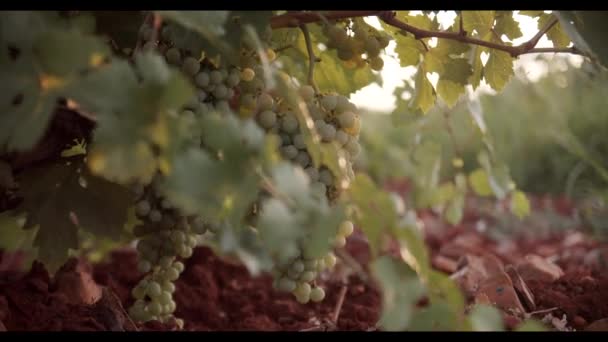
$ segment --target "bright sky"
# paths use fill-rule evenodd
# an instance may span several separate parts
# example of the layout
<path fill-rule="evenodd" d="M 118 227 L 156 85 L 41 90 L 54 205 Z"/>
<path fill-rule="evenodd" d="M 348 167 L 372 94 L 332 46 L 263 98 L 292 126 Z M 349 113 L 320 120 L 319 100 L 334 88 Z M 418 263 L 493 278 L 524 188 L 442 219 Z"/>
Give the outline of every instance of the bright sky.
<path fill-rule="evenodd" d="M 381 72 L 383 83 L 382 87 L 375 84 L 365 87 L 351 96 L 351 101 L 361 108 L 377 111 L 390 113 L 396 107 L 393 92 L 395 88 L 402 85 L 404 80 L 412 78 L 416 71 L 416 67 L 410 66 L 405 68 L 401 67 L 394 51 L 395 45 L 394 40 L 387 48 L 387 55 L 384 59 L 384 66 Z M 534 60 L 539 54 L 525 54 L 516 59 L 515 68 L 522 67 L 525 74 L 532 81 L 536 80 L 547 72 L 546 63 Z M 514 18 L 519 21 L 523 36 L 513 41 L 514 46 L 526 41 L 538 33 L 537 20 L 526 16 L 515 14 Z M 438 13 L 438 20 L 444 29 L 452 24 L 456 16 L 453 11 L 446 11 Z M 552 59 L 568 58 L 576 65 L 580 65 L 583 59 L 579 56 L 573 55 L 546 54 Z M 477 88 L 476 93 L 486 92 L 495 93 L 483 80 L 481 85 Z M 536 47 L 552 47 L 551 43 L 544 35 Z M 367 23 L 381 30 L 380 24 L 377 18 L 366 18 Z M 435 74 L 429 74 L 429 80 L 435 85 L 439 76 Z M 482 62 L 486 63 L 488 56 L 482 54 Z M 430 45 L 434 46 L 435 42 L 431 40 Z"/>

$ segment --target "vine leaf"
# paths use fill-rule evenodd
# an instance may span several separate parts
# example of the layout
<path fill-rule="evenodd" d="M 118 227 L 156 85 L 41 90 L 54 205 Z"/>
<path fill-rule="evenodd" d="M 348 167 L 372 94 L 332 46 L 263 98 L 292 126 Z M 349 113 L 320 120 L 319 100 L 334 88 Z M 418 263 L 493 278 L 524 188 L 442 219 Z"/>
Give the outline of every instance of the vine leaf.
<path fill-rule="evenodd" d="M 382 289 L 383 302 L 381 318 L 379 322 L 382 327 L 389 331 L 396 331 L 403 330 L 407 328 L 412 318 L 414 304 L 424 295 L 425 291 L 415 272 L 406 264 L 402 262 L 387 256 L 382 256 L 375 260 L 371 265 L 371 269 L 374 276 L 379 282 Z"/>
<path fill-rule="evenodd" d="M 496 91 L 501 91 L 505 86 L 514 74 L 513 65 L 513 59 L 507 52 L 496 50 L 492 50 L 488 60 L 484 68 L 484 78 L 488 84 Z"/>
<path fill-rule="evenodd" d="M 470 33 L 476 31 L 479 36 L 483 36 L 492 28 L 494 21 L 495 15 L 495 11 L 462 11 L 463 25 L 464 30 Z"/>
<path fill-rule="evenodd" d="M 519 24 L 513 17 L 513 11 L 496 11 L 496 23 L 493 29 L 497 34 L 500 38 L 504 34 L 511 40 L 519 38 L 523 36 Z"/>
<path fill-rule="evenodd" d="M 473 308 L 470 314 L 469 318 L 471 322 L 472 327 L 474 331 L 503 331 L 504 329 L 503 319 L 501 313 L 495 307 L 486 305 L 478 305 Z"/>
<path fill-rule="evenodd" d="M 133 198 L 129 190 L 121 186 L 90 174 L 81 159 L 71 158 L 45 166 L 34 167 L 25 171 L 19 178 L 21 186 L 20 193 L 24 199 L 22 209 L 27 213 L 25 229 L 38 228 L 34 243 L 39 249 L 38 257 L 54 272 L 67 258 L 69 249 L 78 249 L 78 231 L 80 227 L 98 236 L 119 239 L 123 230 Z"/>
<path fill-rule="evenodd" d="M 516 215 L 520 219 L 524 217 L 529 214 L 530 210 L 530 205 L 529 201 L 527 197 L 523 192 L 518 190 L 513 193 L 511 199 L 510 206 L 512 213 Z"/>
<path fill-rule="evenodd" d="M 562 48 L 570 45 L 571 41 L 568 35 L 563 30 L 560 22 L 557 22 L 546 34 L 548 39 L 553 43 L 554 47 Z M 548 14 L 544 13 L 538 17 L 538 28 L 541 29 L 551 20 L 554 18 L 554 14 Z"/>
<path fill-rule="evenodd" d="M 415 109 L 420 109 L 424 113 L 426 113 L 434 106 L 436 98 L 436 94 L 434 89 L 427 77 L 426 74 L 425 64 L 424 63 L 419 66 L 418 71 L 415 78 L 415 93 L 411 101 L 410 106 Z"/>

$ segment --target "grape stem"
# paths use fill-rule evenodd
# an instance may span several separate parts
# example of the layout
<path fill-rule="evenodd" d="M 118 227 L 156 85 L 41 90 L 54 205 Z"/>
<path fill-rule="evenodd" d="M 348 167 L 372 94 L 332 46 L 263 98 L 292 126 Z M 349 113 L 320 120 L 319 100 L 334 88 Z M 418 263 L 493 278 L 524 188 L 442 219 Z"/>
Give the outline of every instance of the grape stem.
<path fill-rule="evenodd" d="M 343 280 L 338 296 L 338 300 L 334 309 L 334 311 L 331 319 L 333 324 L 337 327 L 338 321 L 339 316 L 341 312 L 341 309 L 343 305 L 346 294 L 347 288 L 348 290 L 347 284 L 345 280 Z"/>
<path fill-rule="evenodd" d="M 516 57 L 520 55 L 532 53 L 567 53 L 580 55 L 590 57 L 575 47 L 571 47 L 561 48 L 557 47 L 547 48 L 535 48 L 539 40 L 552 28 L 558 23 L 558 19 L 554 17 L 529 40 L 517 46 L 511 46 L 468 36 L 462 27 L 458 32 L 436 31 L 421 29 L 404 22 L 397 18 L 395 11 L 331 11 L 325 12 L 295 11 L 279 15 L 271 18 L 271 27 L 274 29 L 289 27 L 296 27 L 303 24 L 321 21 L 324 17 L 330 20 L 358 17 L 376 16 L 385 23 L 406 32 L 413 34 L 416 39 L 431 38 L 433 37 L 458 41 L 464 43 L 481 46 L 509 53 L 512 57 Z"/>
<path fill-rule="evenodd" d="M 319 91 L 319 90 L 314 81 L 314 69 L 315 63 L 320 60 L 315 56 L 312 46 L 310 35 L 307 26 L 304 24 L 302 24 L 299 26 L 304 36 L 305 41 L 308 55 L 309 57 L 308 80 L 309 85 L 313 88 L 316 95 Z"/>

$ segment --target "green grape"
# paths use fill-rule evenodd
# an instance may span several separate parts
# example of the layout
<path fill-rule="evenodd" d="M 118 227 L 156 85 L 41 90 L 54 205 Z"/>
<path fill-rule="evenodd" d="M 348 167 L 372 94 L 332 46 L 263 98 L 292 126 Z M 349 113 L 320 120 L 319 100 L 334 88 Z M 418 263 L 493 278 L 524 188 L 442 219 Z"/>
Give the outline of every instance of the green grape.
<path fill-rule="evenodd" d="M 316 268 L 318 261 L 317 259 L 312 259 L 310 260 L 305 260 L 304 263 L 306 269 L 309 270 L 313 270 Z"/>
<path fill-rule="evenodd" d="M 328 34 L 329 38 L 337 43 L 342 43 L 348 39 L 348 37 L 345 31 L 341 28 L 337 26 L 331 26 L 329 29 Z"/>
<path fill-rule="evenodd" d="M 326 124 L 322 128 L 319 132 L 323 141 L 330 141 L 334 139 L 335 138 L 336 130 L 334 126 Z"/>
<path fill-rule="evenodd" d="M 315 92 L 313 87 L 309 85 L 304 85 L 299 89 L 299 93 L 303 100 L 306 102 L 310 101 L 314 99 Z"/>
<path fill-rule="evenodd" d="M 355 124 L 356 117 L 354 113 L 349 111 L 344 112 L 338 116 L 338 120 L 340 124 L 341 127 L 346 128 L 352 128 Z"/>
<path fill-rule="evenodd" d="M 140 201 L 136 204 L 136 213 L 137 215 L 142 217 L 147 215 L 150 213 L 151 207 L 150 203 L 148 201 L 144 200 Z"/>
<path fill-rule="evenodd" d="M 156 302 L 149 302 L 147 306 L 147 310 L 151 315 L 156 316 L 161 314 L 162 312 L 162 307 L 160 303 Z"/>
<path fill-rule="evenodd" d="M 331 111 L 335 109 L 337 105 L 337 96 L 333 95 L 327 95 L 323 97 L 322 97 L 320 101 L 321 106 L 327 111 Z"/>
<path fill-rule="evenodd" d="M 342 95 L 338 95 L 336 104 L 335 111 L 339 112 L 339 113 L 347 111 L 350 107 L 351 103 L 349 102 L 348 98 Z"/>
<path fill-rule="evenodd" d="M 329 169 L 321 169 L 319 173 L 319 181 L 327 186 L 331 186 L 333 183 L 333 176 Z"/>
<path fill-rule="evenodd" d="M 289 134 L 283 133 L 282 133 L 278 136 L 280 136 L 282 145 L 288 145 L 292 143 L 292 140 Z"/>
<path fill-rule="evenodd" d="M 349 236 L 353 233 L 354 229 L 354 226 L 352 222 L 350 221 L 345 221 L 341 223 L 338 234 L 345 237 Z"/>
<path fill-rule="evenodd" d="M 172 300 L 172 294 L 169 292 L 163 291 L 158 297 L 158 301 L 162 306 L 169 304 Z"/>
<path fill-rule="evenodd" d="M 313 191 L 318 193 L 319 194 L 325 195 L 327 191 L 327 189 L 326 185 L 320 182 L 316 182 L 311 185 Z"/>
<path fill-rule="evenodd" d="M 335 139 L 339 144 L 343 146 L 344 145 L 349 141 L 349 135 L 343 131 L 341 130 L 339 130 L 336 132 Z"/>
<path fill-rule="evenodd" d="M 185 248 L 178 254 L 183 258 L 189 258 L 193 253 L 193 249 L 191 247 L 185 246 Z"/>
<path fill-rule="evenodd" d="M 372 69 L 378 71 L 382 69 L 384 64 L 384 63 L 381 57 L 377 56 L 372 58 L 371 58 L 369 62 Z"/>
<path fill-rule="evenodd" d="M 228 98 L 228 89 L 225 85 L 221 84 L 220 84 L 216 86 L 216 87 L 213 91 L 213 96 L 218 99 L 224 99 Z"/>
<path fill-rule="evenodd" d="M 337 260 L 336 256 L 332 253 L 328 253 L 323 259 L 323 263 L 326 268 L 331 269 L 334 267 L 337 261 Z"/>
<path fill-rule="evenodd" d="M 326 115 L 324 111 L 314 104 L 308 104 L 309 113 L 313 120 L 322 120 L 324 119 Z"/>
<path fill-rule="evenodd" d="M 304 137 L 302 134 L 298 134 L 293 137 L 293 143 L 296 148 L 301 149 L 306 149 L 306 145 Z"/>
<path fill-rule="evenodd" d="M 387 47 L 389 45 L 390 39 L 389 37 L 385 35 L 382 35 L 377 38 L 380 46 L 383 49 Z"/>
<path fill-rule="evenodd" d="M 198 240 L 196 236 L 192 235 L 188 236 L 188 237 L 186 242 L 189 247 L 193 248 L 197 246 L 198 242 Z"/>
<path fill-rule="evenodd" d="M 315 272 L 311 271 L 304 271 L 300 276 L 298 280 L 304 282 L 310 282 L 314 279 L 316 275 Z"/>
<path fill-rule="evenodd" d="M 246 68 L 242 70 L 240 76 L 242 81 L 251 81 L 253 80 L 255 76 L 255 72 L 250 68 Z"/>
<path fill-rule="evenodd" d="M 163 281 L 162 286 L 162 290 L 165 292 L 173 293 L 175 290 L 175 286 L 172 282 L 168 281 Z"/>
<path fill-rule="evenodd" d="M 151 222 L 156 222 L 154 223 L 160 222 L 162 218 L 162 214 L 157 210 L 152 210 L 149 214 L 148 216 Z"/>
<path fill-rule="evenodd" d="M 345 149 L 350 153 L 352 157 L 356 157 L 360 152 L 361 149 L 359 144 L 356 140 L 352 139 L 345 145 Z"/>
<path fill-rule="evenodd" d="M 134 299 L 142 299 L 144 298 L 146 294 L 146 289 L 143 287 L 138 285 L 134 287 L 131 293 Z"/>
<path fill-rule="evenodd" d="M 179 277 L 179 273 L 175 268 L 171 267 L 165 270 L 165 277 L 170 281 L 174 281 L 178 279 Z"/>
<path fill-rule="evenodd" d="M 176 324 L 180 330 L 184 328 L 184 324 L 185 324 L 183 319 L 181 319 L 177 318 L 175 321 Z M 175 311 L 174 310 L 174 309 L 170 311 L 171 312 Z"/>
<path fill-rule="evenodd" d="M 186 238 L 185 234 L 181 231 L 172 231 L 170 237 L 171 240 L 179 244 L 183 244 Z"/>
<path fill-rule="evenodd" d="M 341 248 L 345 246 L 346 244 L 346 238 L 342 236 L 337 236 L 335 239 L 334 245 L 339 248 Z"/>
<path fill-rule="evenodd" d="M 217 70 L 213 70 L 215 71 L 211 71 L 210 76 L 210 83 L 216 85 L 218 85 L 222 83 L 223 81 L 223 77 L 221 72 Z"/>
<path fill-rule="evenodd" d="M 377 57 L 380 52 L 380 44 L 376 38 L 374 37 L 368 37 L 365 41 L 365 46 L 364 44 L 365 49 L 370 57 L 375 57 L 376 55 Z"/>
<path fill-rule="evenodd" d="M 299 261 L 294 262 L 291 266 L 291 267 L 295 272 L 299 273 L 303 272 L 305 267 L 303 262 L 298 260 Z"/>
<path fill-rule="evenodd" d="M 173 264 L 174 258 L 169 256 L 166 256 L 162 257 L 159 263 L 159 265 L 163 268 L 167 268 L 171 266 Z"/>
<path fill-rule="evenodd" d="M 194 232 L 198 234 L 203 234 L 205 233 L 207 229 L 205 224 L 202 218 L 198 217 L 197 217 L 193 220 L 192 221 L 191 226 Z"/>
<path fill-rule="evenodd" d="M 305 168 L 310 164 L 311 160 L 311 159 L 309 155 L 306 151 L 299 151 L 296 157 L 295 158 L 296 163 L 297 163 L 303 168 Z"/>
<path fill-rule="evenodd" d="M 301 282 L 301 284 L 300 282 L 294 291 L 293 291 L 296 296 L 306 297 L 310 295 L 311 289 L 311 285 L 305 282 Z"/>
<path fill-rule="evenodd" d="M 295 159 L 298 154 L 298 150 L 295 146 L 291 145 L 289 145 L 281 148 L 281 150 L 286 159 Z"/>
<path fill-rule="evenodd" d="M 314 287 L 310 292 L 310 300 L 312 300 L 314 302 L 321 302 L 325 297 L 325 292 L 322 288 L 318 287 Z"/>
<path fill-rule="evenodd" d="M 296 283 L 294 280 L 287 278 L 284 277 L 280 279 L 278 284 L 279 290 L 286 292 L 291 292 L 295 290 L 296 288 Z"/>
<path fill-rule="evenodd" d="M 232 111 L 228 102 L 224 100 L 220 100 L 222 101 L 218 101 L 215 106 L 217 110 L 223 113 L 229 113 Z"/>
<path fill-rule="evenodd" d="M 171 300 L 169 303 L 165 304 L 165 312 L 169 313 L 173 313 L 174 312 L 176 308 L 176 304 L 175 301 Z"/>
<path fill-rule="evenodd" d="M 301 304 L 307 304 L 310 300 L 310 293 L 306 294 L 296 294 L 295 296 L 297 301 Z"/>
<path fill-rule="evenodd" d="M 274 100 L 271 95 L 270 95 L 266 93 L 262 93 L 258 98 L 257 102 L 259 110 L 263 111 L 272 109 L 274 105 Z"/>
<path fill-rule="evenodd" d="M 226 78 L 226 82 L 227 86 L 232 87 L 230 88 L 237 86 L 240 82 L 241 78 L 239 74 L 237 73 L 233 73 L 231 72 L 229 76 Z"/>
<path fill-rule="evenodd" d="M 147 295 L 152 298 L 156 298 L 160 296 L 162 292 L 162 289 L 159 283 L 155 281 L 154 281 L 147 283 L 146 291 Z"/>
<path fill-rule="evenodd" d="M 305 171 L 308 175 L 311 181 L 317 181 L 319 177 L 319 173 L 318 173 L 317 169 L 312 166 L 305 168 Z"/>
<path fill-rule="evenodd" d="M 142 273 L 146 273 L 150 271 L 152 267 L 151 263 L 149 261 L 143 260 L 138 262 L 138 270 Z"/>
<path fill-rule="evenodd" d="M 174 268 L 180 273 L 182 273 L 184 271 L 185 267 L 183 263 L 179 261 L 176 261 L 173 265 Z"/>
<path fill-rule="evenodd" d="M 290 113 L 288 113 L 282 118 L 281 125 L 281 129 L 287 133 L 295 133 L 295 132 L 298 128 L 298 122 L 294 115 Z"/>
<path fill-rule="evenodd" d="M 178 48 L 170 48 L 165 54 L 165 56 L 170 64 L 177 65 L 181 63 L 181 54 Z"/>
<path fill-rule="evenodd" d="M 208 86 L 210 82 L 210 78 L 208 73 L 204 71 L 201 71 L 195 76 L 194 80 L 196 85 L 201 88 L 204 88 Z"/>
<path fill-rule="evenodd" d="M 277 120 L 277 116 L 275 112 L 268 110 L 264 110 L 266 111 L 261 112 L 258 117 L 258 121 L 263 128 L 269 129 L 276 125 Z"/>
<path fill-rule="evenodd" d="M 247 93 L 240 97 L 241 105 L 242 105 L 247 108 L 251 108 L 250 109 L 254 108 L 256 104 L 256 100 L 253 94 Z"/>
<path fill-rule="evenodd" d="M 195 58 L 189 56 L 185 58 L 183 63 L 182 66 L 182 70 L 188 75 L 193 77 L 198 73 L 200 69 L 200 65 L 199 61 Z"/>
<path fill-rule="evenodd" d="M 350 60 L 354 57 L 354 53 L 352 50 L 345 48 L 339 48 L 337 51 L 338 58 L 344 61 L 346 61 Z"/>

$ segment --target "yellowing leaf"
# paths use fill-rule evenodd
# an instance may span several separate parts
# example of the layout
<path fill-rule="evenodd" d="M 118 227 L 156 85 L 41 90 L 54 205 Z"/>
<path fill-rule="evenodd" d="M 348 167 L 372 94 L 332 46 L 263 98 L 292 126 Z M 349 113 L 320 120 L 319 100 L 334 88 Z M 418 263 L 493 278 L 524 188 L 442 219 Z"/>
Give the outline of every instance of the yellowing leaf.
<path fill-rule="evenodd" d="M 472 188 L 478 195 L 483 196 L 489 196 L 493 194 L 493 192 L 488 175 L 484 169 L 479 168 L 472 172 L 469 176 L 469 182 Z"/>
<path fill-rule="evenodd" d="M 501 91 L 505 86 L 514 74 L 513 65 L 513 58 L 506 52 L 495 50 L 491 50 L 489 58 L 484 68 L 484 77 L 487 83 L 496 91 Z"/>
<path fill-rule="evenodd" d="M 437 93 L 446 103 L 449 107 L 453 107 L 456 103 L 461 95 L 466 91 L 464 85 L 448 80 L 440 79 L 437 84 Z"/>
<path fill-rule="evenodd" d="M 415 80 L 415 88 L 416 90 L 410 106 L 416 109 L 421 109 L 423 113 L 427 112 L 434 106 L 436 97 L 435 98 L 435 93 L 432 85 L 426 76 L 426 71 L 423 66 L 420 66 L 417 74 Z"/>
<path fill-rule="evenodd" d="M 521 191 L 516 191 L 512 194 L 510 206 L 512 213 L 516 215 L 520 219 L 528 215 L 530 211 L 530 204 L 526 195 Z"/>
<path fill-rule="evenodd" d="M 513 40 L 522 37 L 522 33 L 518 22 L 514 20 L 512 11 L 498 11 L 496 14 L 496 23 L 494 27 L 494 31 L 500 36 L 505 35 L 511 40 Z"/>
<path fill-rule="evenodd" d="M 474 30 L 481 36 L 487 33 L 492 27 L 494 21 L 495 11 L 462 11 L 463 24 L 464 30 L 471 34 Z"/>
<path fill-rule="evenodd" d="M 571 42 L 569 37 L 564 31 L 559 21 L 546 33 L 548 39 L 552 41 L 552 42 L 555 47 L 567 47 Z M 538 22 L 538 28 L 540 29 L 544 27 L 551 20 L 556 17 L 550 14 L 544 14 L 539 17 Z"/>
<path fill-rule="evenodd" d="M 398 55 L 400 61 L 400 65 L 404 67 L 412 65 L 416 65 L 420 59 L 420 54 L 424 52 L 425 50 L 421 42 L 409 35 L 397 34 L 396 39 L 396 43 L 395 51 Z"/>

